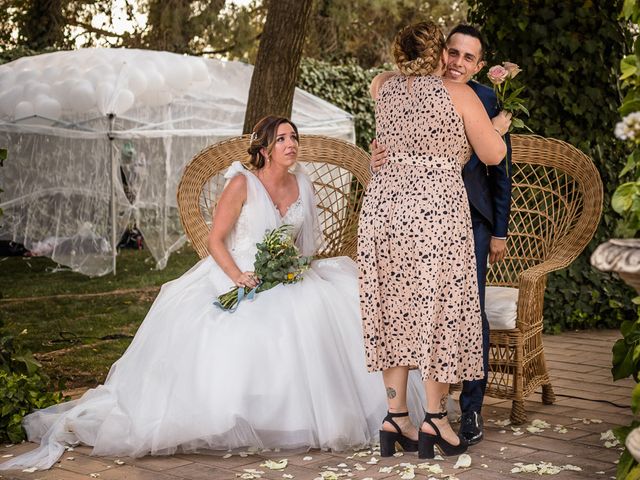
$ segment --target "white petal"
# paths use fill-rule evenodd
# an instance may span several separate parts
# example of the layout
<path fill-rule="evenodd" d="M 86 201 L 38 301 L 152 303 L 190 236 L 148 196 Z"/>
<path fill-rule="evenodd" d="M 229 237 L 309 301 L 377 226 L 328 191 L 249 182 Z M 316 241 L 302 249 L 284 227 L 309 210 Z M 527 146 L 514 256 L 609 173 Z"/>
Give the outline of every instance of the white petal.
<path fill-rule="evenodd" d="M 456 463 L 453 468 L 455 469 L 462 468 L 467 468 L 471 466 L 472 461 L 471 457 L 467 454 L 463 454 L 458 457 L 458 458 Z"/>
<path fill-rule="evenodd" d="M 281 470 L 287 467 L 288 461 L 287 459 L 284 459 L 278 462 L 271 460 L 266 460 L 265 463 L 261 464 L 260 466 L 266 467 L 272 470 Z"/>

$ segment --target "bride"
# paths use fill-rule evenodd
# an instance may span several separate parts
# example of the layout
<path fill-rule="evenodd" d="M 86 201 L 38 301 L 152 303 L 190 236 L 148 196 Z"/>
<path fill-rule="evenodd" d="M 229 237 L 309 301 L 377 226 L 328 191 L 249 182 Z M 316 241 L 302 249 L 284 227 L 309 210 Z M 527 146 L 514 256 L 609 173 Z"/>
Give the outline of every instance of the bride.
<path fill-rule="evenodd" d="M 261 120 L 254 129 L 249 148 L 251 171 L 236 162 L 226 171 L 227 184 L 219 200 L 209 238 L 210 257 L 203 259 L 179 278 L 164 285 L 127 351 L 111 368 L 105 384 L 86 392 L 80 399 L 35 412 L 26 417 L 23 424 L 30 440 L 41 443 L 38 448 L 1 464 L 0 469 L 35 467 L 46 470 L 60 458 L 67 443 L 93 445 L 92 455 L 139 457 L 144 455 L 248 448 L 317 448 L 337 450 L 364 447 L 377 440 L 380 419 L 386 411 L 386 395 L 380 377 L 366 372 L 359 307 L 357 266 L 348 256 L 314 261 L 299 283 L 278 286 L 241 303 L 234 313 L 220 310 L 212 301 L 235 286 L 255 287 L 259 280 L 252 271 L 257 246 L 266 232 L 283 224 L 291 224 L 301 255 L 312 255 L 322 243 L 312 183 L 297 163 L 298 129 L 288 119 L 270 116 Z M 419 411 L 421 384 L 417 376 L 410 394 L 411 411 Z"/>

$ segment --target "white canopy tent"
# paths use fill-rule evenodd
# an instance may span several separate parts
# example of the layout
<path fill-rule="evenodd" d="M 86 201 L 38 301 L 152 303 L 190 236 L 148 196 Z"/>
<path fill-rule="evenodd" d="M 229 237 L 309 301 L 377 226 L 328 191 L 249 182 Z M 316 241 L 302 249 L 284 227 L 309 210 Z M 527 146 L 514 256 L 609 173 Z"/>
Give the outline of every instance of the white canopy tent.
<path fill-rule="evenodd" d="M 196 152 L 210 144 L 241 133 L 253 67 L 247 64 L 184 56 L 166 52 L 120 49 L 87 49 L 52 53 L 20 59 L 0 67 L 0 147 L 8 148 L 9 158 L 0 172 L 0 207 L 5 211 L 0 223 L 0 238 L 22 243 L 28 248 L 76 271 L 93 276 L 116 271 L 117 243 L 129 224 L 135 222 L 159 268 L 164 268 L 171 253 L 185 242 L 177 211 L 176 192 L 183 168 Z M 292 118 L 302 132 L 322 134 L 354 142 L 353 116 L 302 90 L 295 90 Z"/>

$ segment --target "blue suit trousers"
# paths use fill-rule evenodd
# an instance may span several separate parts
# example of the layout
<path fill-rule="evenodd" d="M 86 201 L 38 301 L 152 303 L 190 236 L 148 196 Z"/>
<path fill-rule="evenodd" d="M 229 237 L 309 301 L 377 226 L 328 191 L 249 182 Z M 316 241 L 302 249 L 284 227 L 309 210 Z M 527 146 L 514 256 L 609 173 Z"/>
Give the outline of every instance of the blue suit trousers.
<path fill-rule="evenodd" d="M 475 251 L 477 267 L 478 285 L 482 322 L 483 354 L 484 378 L 479 380 L 467 381 L 463 381 L 462 391 L 460 397 L 460 406 L 462 413 L 473 411 L 480 413 L 486 388 L 489 365 L 488 366 L 489 348 L 489 326 L 485 311 L 485 293 L 488 257 L 491 238 L 491 224 L 471 205 L 471 215 L 475 246 Z"/>

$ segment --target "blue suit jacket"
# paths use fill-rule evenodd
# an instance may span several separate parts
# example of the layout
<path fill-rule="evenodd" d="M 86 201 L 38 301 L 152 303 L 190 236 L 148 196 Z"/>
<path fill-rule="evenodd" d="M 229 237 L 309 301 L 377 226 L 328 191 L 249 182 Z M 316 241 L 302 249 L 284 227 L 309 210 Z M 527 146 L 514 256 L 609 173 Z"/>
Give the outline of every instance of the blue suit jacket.
<path fill-rule="evenodd" d="M 491 226 L 492 237 L 507 237 L 507 232 L 510 212 L 511 192 L 511 179 L 508 173 L 512 173 L 511 160 L 511 146 L 509 133 L 505 137 L 507 148 L 507 155 L 500 164 L 493 166 L 487 166 L 481 162 L 475 152 L 463 170 L 463 177 L 470 203 L 475 208 L 471 209 L 472 215 L 481 215 Z M 496 95 L 493 89 L 473 81 L 467 84 L 473 89 L 482 102 L 490 118 L 495 117 L 500 111 Z M 509 165 L 507 173 L 507 161 Z"/>

